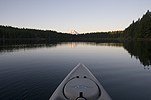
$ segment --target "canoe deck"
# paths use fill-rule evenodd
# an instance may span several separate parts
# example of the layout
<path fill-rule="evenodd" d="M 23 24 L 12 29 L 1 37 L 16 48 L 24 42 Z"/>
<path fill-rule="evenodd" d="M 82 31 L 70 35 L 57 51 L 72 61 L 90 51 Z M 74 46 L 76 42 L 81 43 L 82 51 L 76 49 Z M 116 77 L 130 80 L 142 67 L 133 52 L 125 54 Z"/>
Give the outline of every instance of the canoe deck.
<path fill-rule="evenodd" d="M 77 65 L 66 77 L 61 83 L 55 91 L 49 100 L 112 100 L 108 94 L 103 87 L 93 75 L 87 68 L 86 66 L 80 63 L 80 64 Z"/>

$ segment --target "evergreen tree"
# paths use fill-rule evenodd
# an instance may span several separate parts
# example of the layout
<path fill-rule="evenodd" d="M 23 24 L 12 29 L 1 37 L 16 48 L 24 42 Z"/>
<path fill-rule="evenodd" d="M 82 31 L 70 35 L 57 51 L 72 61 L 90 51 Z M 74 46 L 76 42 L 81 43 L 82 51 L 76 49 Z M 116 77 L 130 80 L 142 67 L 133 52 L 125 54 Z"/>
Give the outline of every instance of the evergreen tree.
<path fill-rule="evenodd" d="M 129 27 L 125 29 L 123 33 L 124 33 L 123 36 L 127 38 L 130 38 L 128 37 L 133 38 L 151 38 L 151 12 L 148 10 L 145 15 L 142 15 L 144 16 L 140 19 L 138 19 L 135 23 L 133 20 L 133 22 Z"/>

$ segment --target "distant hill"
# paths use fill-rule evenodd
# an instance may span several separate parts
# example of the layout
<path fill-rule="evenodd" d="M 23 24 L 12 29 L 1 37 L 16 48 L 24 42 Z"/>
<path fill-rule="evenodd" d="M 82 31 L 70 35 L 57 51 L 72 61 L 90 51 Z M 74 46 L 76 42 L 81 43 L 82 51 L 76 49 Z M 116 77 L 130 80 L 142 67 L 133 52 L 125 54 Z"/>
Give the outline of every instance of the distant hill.
<path fill-rule="evenodd" d="M 123 35 L 124 38 L 151 38 L 151 12 L 148 10 L 144 16 L 143 14 L 143 16 L 140 20 L 140 18 L 135 22 L 133 21 L 131 25 L 124 30 Z"/>

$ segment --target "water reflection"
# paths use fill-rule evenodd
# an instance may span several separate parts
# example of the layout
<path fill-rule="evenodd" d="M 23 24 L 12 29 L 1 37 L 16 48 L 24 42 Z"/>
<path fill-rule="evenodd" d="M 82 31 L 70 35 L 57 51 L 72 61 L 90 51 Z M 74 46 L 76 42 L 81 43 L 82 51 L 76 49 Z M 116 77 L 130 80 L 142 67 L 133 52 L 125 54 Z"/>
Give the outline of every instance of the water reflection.
<path fill-rule="evenodd" d="M 81 42 L 78 44 L 88 45 L 101 46 L 108 46 L 119 47 L 123 47 L 123 43 L 119 42 L 119 43 L 110 42 L 112 43 L 106 42 Z"/>
<path fill-rule="evenodd" d="M 151 83 L 150 77 L 151 77 L 150 63 L 151 55 L 150 56 L 151 44 L 148 42 L 143 42 L 129 41 L 119 42 L 115 41 L 79 42 L 73 43 L 53 41 L 0 41 L 0 95 L 0 100 L 37 100 L 35 99 L 42 100 L 48 100 L 56 88 L 68 73 L 80 62 L 85 64 L 92 72 L 107 91 L 111 96 L 113 100 L 151 100 L 151 95 L 150 97 L 151 89 L 150 85 Z M 77 44 L 74 49 L 70 48 L 69 44 Z M 141 63 L 142 61 L 142 66 L 139 62 L 139 59 Z"/>
<path fill-rule="evenodd" d="M 77 44 L 89 45 L 102 46 L 108 46 L 121 47 L 123 46 L 123 43 L 106 43 L 102 42 L 98 43 L 99 42 L 95 43 L 97 42 L 68 42 L 68 44 L 71 48 L 75 48 L 75 47 L 79 45 Z"/>
<path fill-rule="evenodd" d="M 149 70 L 149 66 L 144 66 L 144 70 Z"/>
<path fill-rule="evenodd" d="M 68 44 L 71 48 L 75 48 L 78 44 L 78 42 L 68 42 Z"/>
<path fill-rule="evenodd" d="M 59 44 L 61 43 L 57 42 L 53 42 L 41 41 L 34 41 L 32 40 L 28 41 L 14 40 L 12 41 L 0 41 L 0 54 L 8 52 L 12 52 L 17 51 L 21 49 L 27 50 L 32 49 L 40 48 L 47 47 L 55 47 Z"/>
<path fill-rule="evenodd" d="M 151 42 L 143 41 L 124 41 L 123 43 L 123 47 L 128 51 L 131 56 L 131 57 L 135 57 L 135 58 L 140 60 L 141 64 L 145 65 L 143 66 L 148 66 L 151 65 Z M 147 67 L 148 70 L 150 68 L 148 67 Z M 145 67 L 143 68 L 145 69 L 147 68 Z"/>
<path fill-rule="evenodd" d="M 108 41 L 86 42 L 65 42 L 49 41 L 19 41 L 15 40 L 17 41 L 0 41 L 0 55 L 4 53 L 17 51 L 21 49 L 27 50 L 32 49 L 47 47 L 49 48 L 56 47 L 59 45 L 63 45 L 63 44 L 67 45 L 68 44 L 71 48 L 75 48 L 79 44 L 87 45 L 100 46 L 106 46 L 123 47 L 131 56 L 132 57 L 136 57 L 134 58 L 139 59 L 140 63 L 144 66 L 144 69 L 149 69 L 149 67 L 151 64 L 151 42 L 139 41 L 126 41 L 122 42 L 116 41 Z"/>

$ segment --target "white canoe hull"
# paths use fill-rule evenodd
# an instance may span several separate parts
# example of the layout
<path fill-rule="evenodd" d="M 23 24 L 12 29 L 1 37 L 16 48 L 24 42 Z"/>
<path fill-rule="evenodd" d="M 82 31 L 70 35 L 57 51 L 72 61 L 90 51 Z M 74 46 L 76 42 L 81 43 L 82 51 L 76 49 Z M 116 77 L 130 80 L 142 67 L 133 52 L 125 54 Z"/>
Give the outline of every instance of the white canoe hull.
<path fill-rule="evenodd" d="M 83 64 L 78 64 L 66 77 L 61 83 L 52 95 L 50 99 L 48 100 L 112 100 L 108 94 L 103 87 L 93 75 Z"/>

